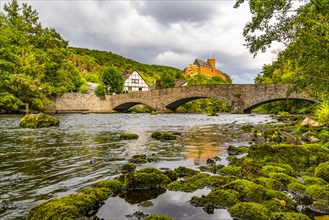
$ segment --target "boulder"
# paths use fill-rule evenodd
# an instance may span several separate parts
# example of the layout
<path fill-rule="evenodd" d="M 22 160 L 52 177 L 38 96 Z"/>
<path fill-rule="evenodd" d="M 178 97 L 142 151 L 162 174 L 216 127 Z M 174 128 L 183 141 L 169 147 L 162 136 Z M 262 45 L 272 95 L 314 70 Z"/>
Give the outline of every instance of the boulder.
<path fill-rule="evenodd" d="M 48 115 L 43 113 L 38 113 L 40 114 L 28 114 L 23 117 L 20 121 L 20 127 L 29 128 L 40 128 L 45 127 L 58 126 L 60 122 L 60 120 Z"/>
<path fill-rule="evenodd" d="M 307 118 L 304 119 L 300 125 L 300 126 L 305 127 L 317 127 L 321 126 L 321 123 L 307 117 Z"/>

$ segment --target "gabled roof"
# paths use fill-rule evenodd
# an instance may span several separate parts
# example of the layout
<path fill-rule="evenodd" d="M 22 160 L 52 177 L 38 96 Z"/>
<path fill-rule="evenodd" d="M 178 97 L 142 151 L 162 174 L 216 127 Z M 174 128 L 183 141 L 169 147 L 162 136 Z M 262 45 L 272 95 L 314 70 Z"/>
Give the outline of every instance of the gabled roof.
<path fill-rule="evenodd" d="M 197 59 L 194 61 L 194 65 L 206 67 L 210 68 L 214 68 L 206 61 L 200 60 L 201 59 Z"/>
<path fill-rule="evenodd" d="M 180 87 L 184 86 L 187 82 L 186 80 L 180 80 L 175 82 L 175 87 Z"/>
<path fill-rule="evenodd" d="M 128 71 L 124 70 L 123 72 L 123 76 L 125 81 L 135 72 L 143 79 L 145 83 L 149 86 L 145 79 L 137 72 L 139 71 L 133 70 L 133 71 L 129 73 Z"/>

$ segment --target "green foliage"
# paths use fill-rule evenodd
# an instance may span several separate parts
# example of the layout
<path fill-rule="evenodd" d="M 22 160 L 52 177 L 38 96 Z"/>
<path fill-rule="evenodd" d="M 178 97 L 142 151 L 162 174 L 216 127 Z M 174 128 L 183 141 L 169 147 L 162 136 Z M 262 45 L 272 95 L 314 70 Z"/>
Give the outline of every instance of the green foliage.
<path fill-rule="evenodd" d="M 328 84 L 329 80 L 327 66 L 327 59 L 329 51 L 329 45 L 327 42 L 327 37 L 329 33 L 328 21 L 329 17 L 328 0 L 307 1 L 297 6 L 291 1 L 278 1 L 273 0 L 269 1 L 248 1 L 252 17 L 251 21 L 246 24 L 243 34 L 247 43 L 246 45 L 250 52 L 256 55 L 259 51 L 263 52 L 271 46 L 272 42 L 283 42 L 288 47 L 278 54 L 278 59 L 271 64 L 263 67 L 263 71 L 256 79 L 256 83 L 294 83 L 296 90 L 303 90 L 308 92 L 319 99 L 328 99 L 329 89 Z M 238 7 L 245 0 L 237 0 L 235 7 Z M 294 9 L 295 13 L 288 13 Z"/>
<path fill-rule="evenodd" d="M 95 89 L 94 91 L 96 95 L 97 96 L 101 99 L 103 99 L 104 101 L 106 94 L 106 89 L 104 85 L 100 84 L 95 88 Z"/>
<path fill-rule="evenodd" d="M 175 85 L 176 80 L 174 76 L 169 74 L 170 73 L 164 72 L 161 76 L 161 78 L 156 81 L 156 89 L 172 88 L 176 86 Z"/>
<path fill-rule="evenodd" d="M 68 43 L 53 29 L 49 28 L 43 28 L 39 22 L 38 13 L 25 3 L 20 6 L 17 0 L 13 1 L 4 5 L 4 13 L 0 12 L 0 30 L 1 34 L 0 39 L 1 50 L 0 57 L 0 92 L 1 96 L 0 101 L 0 109 L 7 112 L 21 112 L 28 103 L 30 109 L 35 110 L 42 110 L 46 104 L 51 103 L 51 98 L 55 95 L 60 95 L 69 90 L 77 90 L 81 83 L 81 79 L 74 67 L 65 61 L 67 54 L 66 48 Z"/>
<path fill-rule="evenodd" d="M 176 109 L 176 112 L 183 113 L 200 113 L 205 112 L 209 113 L 222 112 L 230 112 L 231 110 L 230 106 L 218 100 L 210 98 L 206 98 L 202 99 L 199 99 L 188 102 L 184 104 Z"/>
<path fill-rule="evenodd" d="M 329 100 L 328 100 L 321 102 L 316 108 L 314 113 L 317 120 L 318 121 L 323 124 L 328 125 L 329 125 Z"/>
<path fill-rule="evenodd" d="M 38 128 L 54 126 L 58 126 L 60 122 L 60 120 L 52 117 L 43 113 L 38 113 L 40 114 L 28 114 L 23 117 L 20 122 L 20 127 L 29 128 Z"/>
<path fill-rule="evenodd" d="M 265 220 L 268 220 L 269 218 L 269 213 L 268 209 L 261 205 L 256 203 L 250 202 L 241 202 L 243 203 L 239 203 L 230 208 L 229 211 L 233 217 L 236 217 L 242 219 Z"/>
<path fill-rule="evenodd" d="M 107 67 L 109 68 L 105 68 L 103 72 L 101 74 L 102 78 L 102 82 L 105 86 L 107 91 L 107 94 L 118 93 L 122 93 L 123 89 L 124 79 L 122 73 L 112 67 Z"/>

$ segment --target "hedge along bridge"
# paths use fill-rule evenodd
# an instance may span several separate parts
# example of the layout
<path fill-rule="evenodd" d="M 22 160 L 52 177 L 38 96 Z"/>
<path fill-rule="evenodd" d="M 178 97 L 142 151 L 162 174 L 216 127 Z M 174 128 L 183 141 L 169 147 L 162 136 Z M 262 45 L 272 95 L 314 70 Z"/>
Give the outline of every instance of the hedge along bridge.
<path fill-rule="evenodd" d="M 132 93 L 107 96 L 105 100 L 101 100 L 94 94 L 65 93 L 62 97 L 55 98 L 55 105 L 47 111 L 58 112 L 111 112 L 115 111 L 124 112 L 134 105 L 143 104 L 151 107 L 159 112 L 175 111 L 180 106 L 190 101 L 202 98 L 213 98 L 223 102 L 231 106 L 233 113 L 250 113 L 252 109 L 262 104 L 274 101 L 290 99 L 305 100 L 313 102 L 316 101 L 305 93 L 288 93 L 292 85 L 288 84 L 222 84 L 220 85 L 202 85 L 153 90 L 145 92 L 140 91 Z"/>

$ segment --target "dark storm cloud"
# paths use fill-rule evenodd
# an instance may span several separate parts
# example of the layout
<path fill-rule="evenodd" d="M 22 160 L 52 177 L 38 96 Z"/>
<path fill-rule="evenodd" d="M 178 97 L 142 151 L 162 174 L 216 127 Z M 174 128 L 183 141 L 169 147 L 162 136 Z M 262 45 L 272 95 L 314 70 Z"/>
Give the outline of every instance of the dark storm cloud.
<path fill-rule="evenodd" d="M 213 17 L 218 15 L 216 11 L 217 5 L 211 2 L 203 1 L 147 1 L 145 2 L 132 4 L 140 14 L 142 14 L 146 16 L 150 16 L 156 19 L 159 23 L 166 24 L 180 22 L 187 22 L 198 23 L 202 24 L 202 23 L 207 21 Z"/>

